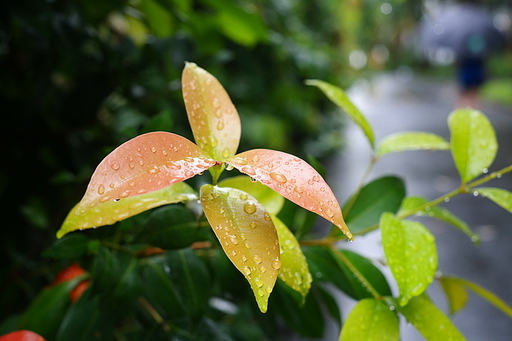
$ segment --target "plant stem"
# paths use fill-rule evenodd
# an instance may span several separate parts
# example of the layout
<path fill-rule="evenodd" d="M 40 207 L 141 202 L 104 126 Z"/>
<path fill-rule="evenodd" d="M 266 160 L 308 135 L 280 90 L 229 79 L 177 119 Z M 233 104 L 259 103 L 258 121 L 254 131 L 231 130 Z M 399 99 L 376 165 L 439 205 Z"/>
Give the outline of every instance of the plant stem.
<path fill-rule="evenodd" d="M 170 332 L 170 328 L 168 324 L 165 324 L 165 322 L 161 315 L 158 312 L 144 297 L 140 296 L 138 299 L 139 302 L 153 318 L 157 323 L 161 325 L 165 332 Z"/>

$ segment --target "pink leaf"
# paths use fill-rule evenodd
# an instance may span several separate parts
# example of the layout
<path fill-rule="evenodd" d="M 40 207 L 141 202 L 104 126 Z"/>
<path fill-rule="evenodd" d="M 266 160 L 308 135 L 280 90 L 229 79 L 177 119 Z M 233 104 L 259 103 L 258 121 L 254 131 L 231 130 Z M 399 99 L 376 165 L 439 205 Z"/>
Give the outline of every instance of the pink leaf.
<path fill-rule="evenodd" d="M 325 181 L 317 171 L 305 161 L 292 155 L 278 151 L 263 149 L 255 149 L 238 154 L 226 161 L 230 165 L 236 168 L 241 172 L 248 175 L 252 178 L 271 188 L 293 202 L 300 206 L 321 216 L 334 224 L 350 239 L 352 239 L 352 235 L 345 223 L 342 214 L 340 206 L 332 191 Z"/>
<path fill-rule="evenodd" d="M 190 178 L 217 164 L 217 162 L 206 157 L 201 149 L 190 141 L 178 135 L 165 132 L 153 132 L 138 136 L 122 144 L 103 159 L 93 174 L 85 194 L 78 206 L 75 213 L 79 215 L 98 204 L 155 191 Z"/>

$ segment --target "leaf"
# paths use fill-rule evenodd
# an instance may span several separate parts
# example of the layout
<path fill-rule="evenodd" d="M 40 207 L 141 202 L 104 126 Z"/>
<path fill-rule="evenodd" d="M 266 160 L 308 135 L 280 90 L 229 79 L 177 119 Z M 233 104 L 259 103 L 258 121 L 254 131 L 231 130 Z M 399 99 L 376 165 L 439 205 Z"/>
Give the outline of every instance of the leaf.
<path fill-rule="evenodd" d="M 45 339 L 36 333 L 33 332 L 29 330 L 17 330 L 4 335 L 0 335 L 0 341 L 45 341 Z"/>
<path fill-rule="evenodd" d="M 468 295 L 466 290 L 463 285 L 459 283 L 451 278 L 442 276 L 444 277 L 439 278 L 439 281 L 445 294 L 447 297 L 449 305 L 450 314 L 454 314 L 465 307 L 468 301 Z"/>
<path fill-rule="evenodd" d="M 300 247 L 299 243 L 293 234 L 280 219 L 272 215 L 272 220 L 276 229 L 279 238 L 281 267 L 279 274 L 279 278 L 292 289 L 300 293 L 304 300 L 311 287 L 312 278 L 308 266 L 306 259 Z"/>
<path fill-rule="evenodd" d="M 203 172 L 217 163 L 217 162 L 204 156 L 204 152 L 187 139 L 175 134 L 164 132 L 154 132 L 137 136 L 119 146 L 102 160 L 93 174 L 85 194 L 75 211 L 79 216 L 92 208 L 114 200 L 137 196 L 155 191 L 185 180 Z"/>
<path fill-rule="evenodd" d="M 402 179 L 395 177 L 387 176 L 375 180 L 363 187 L 355 196 L 350 199 L 343 209 L 346 214 L 345 219 L 346 223 L 350 226 L 351 232 L 356 233 L 362 231 L 366 228 L 379 224 L 380 215 L 384 212 L 390 212 L 395 213 L 399 208 L 402 201 L 405 196 L 405 186 Z"/>
<path fill-rule="evenodd" d="M 75 234 L 73 235 L 69 235 L 64 238 L 56 240 L 50 247 L 43 252 L 43 256 L 46 257 L 60 259 L 76 259 L 78 258 L 87 252 L 89 239 L 85 236 L 80 234 Z"/>
<path fill-rule="evenodd" d="M 420 222 L 402 220 L 390 213 L 384 213 L 381 219 L 380 225 L 384 252 L 390 269 L 397 283 L 400 293 L 398 301 L 400 305 L 404 306 L 410 299 L 423 293 L 428 286 L 433 280 L 435 272 L 437 268 L 437 252 L 434 237 Z"/>
<path fill-rule="evenodd" d="M 394 152 L 398 152 L 414 150 L 446 150 L 450 149 L 450 144 L 444 139 L 436 134 L 421 132 L 403 132 L 394 134 L 388 136 L 382 140 L 378 149 L 377 156 L 381 157 L 386 154 Z"/>
<path fill-rule="evenodd" d="M 155 36 L 159 37 L 166 38 L 172 35 L 173 31 L 173 21 L 174 17 L 163 7 L 156 1 L 150 0 L 144 0 L 140 2 L 145 14 L 145 17 L 152 32 Z"/>
<path fill-rule="evenodd" d="M 443 277 L 441 278 L 445 281 L 449 280 L 451 283 L 466 287 L 466 288 L 471 290 L 496 307 L 509 316 L 512 317 L 512 307 L 505 302 L 496 295 L 488 290 L 470 281 L 461 278 L 453 277 Z"/>
<path fill-rule="evenodd" d="M 176 183 L 162 189 L 132 197 L 128 197 L 118 201 L 110 200 L 94 206 L 78 216 L 76 213 L 78 209 L 78 204 L 69 212 L 61 227 L 57 233 L 57 238 L 61 238 L 66 234 L 73 231 L 106 225 L 110 225 L 145 211 L 162 205 L 188 201 L 197 199 L 197 194 L 190 186 L 185 183 Z"/>
<path fill-rule="evenodd" d="M 412 298 L 405 307 L 398 307 L 398 311 L 423 335 L 427 341 L 444 341 L 448 340 L 455 341 L 465 341 L 465 338 L 440 309 L 436 307 L 425 294 Z"/>
<path fill-rule="evenodd" d="M 325 181 L 316 170 L 303 160 L 287 153 L 272 150 L 262 149 L 254 149 L 236 155 L 225 161 L 231 166 L 235 167 L 241 172 L 248 175 L 253 179 L 271 188 L 296 204 L 323 217 L 335 225 L 350 239 L 352 239 L 352 234 L 344 222 L 341 210 L 337 200 L 332 191 Z"/>
<path fill-rule="evenodd" d="M 315 275 L 315 279 L 321 281 L 329 282 L 333 284 L 349 296 L 357 300 L 373 297 L 369 292 L 362 284 L 348 267 L 347 267 L 336 253 L 325 247 L 319 246 L 310 246 L 303 249 L 304 253 L 308 262 L 311 273 Z M 381 296 L 391 296 L 391 291 L 386 279 L 380 270 L 366 258 L 356 253 L 346 250 L 336 252 L 341 252 L 352 264 L 368 281 Z"/>
<path fill-rule="evenodd" d="M 474 188 L 478 193 L 480 195 L 491 200 L 512 214 L 512 192 L 503 189 L 497 188 Z"/>
<path fill-rule="evenodd" d="M 84 276 L 79 276 L 68 281 L 43 289 L 35 299 L 34 299 L 22 318 L 20 328 L 30 330 L 38 333 L 48 339 L 54 339 L 56 333 L 70 303 L 69 293 L 78 283 L 84 279 Z"/>
<path fill-rule="evenodd" d="M 415 215 L 422 216 L 427 216 L 441 220 L 454 226 L 470 237 L 473 242 L 478 243 L 480 242 L 480 237 L 472 231 L 470 227 L 464 222 L 447 209 L 437 206 L 427 206 L 428 202 L 426 199 L 419 197 L 409 197 L 403 200 L 400 210 L 401 214 L 408 215 L 414 212 Z"/>
<path fill-rule="evenodd" d="M 470 181 L 479 175 L 493 163 L 497 152 L 498 146 L 494 129 L 486 116 L 479 111 L 472 109 L 457 109 L 451 113 L 448 119 L 448 123 L 451 134 L 451 150 L 454 161 L 463 183 Z"/>
<path fill-rule="evenodd" d="M 205 70 L 192 63 L 186 63 L 182 76 L 182 81 L 183 95 L 190 125 L 197 145 L 211 157 L 217 160 L 224 160 L 234 155 L 238 148 L 241 132 L 241 125 L 239 116 L 229 96 L 223 87 L 216 78 Z"/>
<path fill-rule="evenodd" d="M 152 213 L 148 220 L 144 225 L 144 228 L 140 231 L 135 239 L 140 242 L 147 243 L 151 245 L 165 249 L 175 249 L 187 247 L 199 240 L 206 240 L 207 238 L 201 239 L 201 230 L 206 230 L 199 228 L 197 219 L 191 211 L 181 205 L 169 205 L 156 210 Z"/>
<path fill-rule="evenodd" d="M 342 89 L 326 82 L 319 80 L 305 80 L 307 85 L 315 86 L 322 90 L 327 97 L 335 104 L 346 112 L 363 131 L 373 149 L 375 146 L 375 139 L 373 130 L 371 126 L 363 114 L 359 110 L 350 100 Z"/>
<path fill-rule="evenodd" d="M 238 189 L 221 187 L 210 185 L 202 185 L 200 193 L 200 199 L 206 216 L 227 256 L 239 271 L 243 274 L 250 284 L 261 312 L 266 312 L 268 300 L 276 281 L 281 265 L 278 236 L 270 216 L 261 204 L 248 194 Z"/>
<path fill-rule="evenodd" d="M 238 176 L 224 179 L 218 183 L 218 186 L 235 188 L 244 191 L 254 197 L 266 209 L 269 214 L 276 215 L 280 212 L 284 204 L 284 197 L 270 188 L 258 182 L 254 182 L 247 176 Z"/>
<path fill-rule="evenodd" d="M 339 340 L 342 341 L 369 341 L 373 340 L 386 341 L 400 340 L 398 320 L 397 316 L 383 302 L 368 298 L 360 301 L 357 304 L 352 310 L 345 321 Z"/>

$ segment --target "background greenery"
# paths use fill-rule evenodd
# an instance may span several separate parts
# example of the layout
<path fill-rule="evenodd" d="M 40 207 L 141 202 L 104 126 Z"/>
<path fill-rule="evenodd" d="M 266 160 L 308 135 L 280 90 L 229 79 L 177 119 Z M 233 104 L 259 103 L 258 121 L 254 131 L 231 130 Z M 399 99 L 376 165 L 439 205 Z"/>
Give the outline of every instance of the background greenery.
<path fill-rule="evenodd" d="M 98 162 L 117 145 L 141 133 L 156 130 L 171 131 L 191 138 L 180 91 L 180 76 L 185 61 L 193 61 L 213 74 L 223 83 L 238 109 L 242 119 L 244 139 L 240 150 L 256 147 L 282 150 L 304 157 L 311 155 L 321 159 L 343 144 L 340 127 L 344 123 L 320 91 L 304 86 L 304 80 L 310 78 L 322 79 L 346 87 L 369 71 L 395 67 L 404 63 L 415 63 L 415 53 L 402 49 L 421 14 L 421 2 L 392 0 L 392 13 L 384 14 L 379 1 L 346 0 L 342 1 L 261 0 L 241 1 L 215 0 L 143 0 L 139 1 L 61 0 L 3 1 L 0 8 L 0 83 L 2 162 L 0 177 L 3 219 L 0 279 L 0 320 L 23 312 L 60 269 L 78 259 L 94 272 L 94 278 L 108 297 L 110 287 L 121 285 L 133 289 L 112 298 L 123 311 L 122 301 L 148 288 L 131 276 L 124 278 L 130 284 L 114 282 L 134 266 L 148 283 L 159 280 L 158 274 L 167 262 L 178 264 L 175 257 L 197 257 L 184 250 L 172 252 L 154 263 L 143 264 L 128 255 L 138 253 L 137 245 L 129 245 L 129 252 L 119 252 L 105 246 L 107 242 L 132 243 L 141 232 L 133 226 L 144 226 L 151 214 L 142 215 L 125 223 L 72 237 L 61 251 L 42 252 L 55 242 L 55 233 L 69 210 L 83 195 L 87 181 Z M 312 318 L 310 326 L 302 326 L 300 320 L 286 322 L 301 333 L 321 333 L 322 324 Z M 160 215 L 178 216 L 185 224 L 192 219 L 188 210 L 182 207 L 161 209 Z M 363 69 L 350 67 L 351 52 L 363 50 L 369 58 Z M 223 257 L 219 256 L 211 266 L 223 268 L 227 277 L 234 276 Z M 281 327 L 270 323 L 271 317 L 255 315 L 268 328 L 273 332 Z M 192 307 L 191 315 L 206 308 L 197 302 L 184 302 Z M 312 299 L 307 299 L 304 312 L 320 309 Z M 106 319 L 100 328 L 110 328 L 120 321 Z M 197 271 L 198 281 L 208 281 L 208 272 Z M 319 288 L 309 297 L 326 297 Z M 242 307 L 241 321 L 252 312 Z M 126 316 L 105 310 L 102 316 Z M 289 299 L 277 292 L 275 300 Z M 175 249 L 187 244 L 163 245 Z M 158 236 L 149 241 L 158 247 Z M 97 306 L 99 297 L 87 303 Z M 170 316 L 180 316 L 182 311 L 176 310 Z M 240 288 L 221 289 L 239 292 Z"/>

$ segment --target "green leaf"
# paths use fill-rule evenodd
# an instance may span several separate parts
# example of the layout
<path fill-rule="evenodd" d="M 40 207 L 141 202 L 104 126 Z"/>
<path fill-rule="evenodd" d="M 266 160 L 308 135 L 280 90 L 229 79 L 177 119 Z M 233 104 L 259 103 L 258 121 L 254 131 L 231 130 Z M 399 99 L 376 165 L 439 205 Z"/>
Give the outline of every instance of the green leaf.
<path fill-rule="evenodd" d="M 448 340 L 455 341 L 465 341 L 465 338 L 440 309 L 436 307 L 427 296 L 424 294 L 411 299 L 405 307 L 398 307 L 398 311 L 420 332 L 427 341 L 444 341 Z"/>
<path fill-rule="evenodd" d="M 144 226 L 143 230 L 139 232 L 136 240 L 145 243 L 165 249 L 174 249 L 186 247 L 201 239 L 201 233 L 203 229 L 199 228 L 197 219 L 190 210 L 180 205 L 170 205 L 158 209 L 153 212 Z"/>
<path fill-rule="evenodd" d="M 512 317 L 512 307 L 505 302 L 493 293 L 486 289 L 474 283 L 464 279 L 455 277 L 444 277 L 443 275 L 442 280 L 448 280 L 452 283 L 457 284 L 471 290 L 496 307 L 509 316 Z"/>
<path fill-rule="evenodd" d="M 363 299 L 357 303 L 348 316 L 344 324 L 339 340 L 342 341 L 369 341 L 373 340 L 386 341 L 400 340 L 398 320 L 397 316 L 382 301 L 378 301 L 374 299 Z"/>
<path fill-rule="evenodd" d="M 293 234 L 280 219 L 272 215 L 272 219 L 278 235 L 281 255 L 281 266 L 279 274 L 279 278 L 292 289 L 300 293 L 304 299 L 310 290 L 312 279 L 306 259 L 300 247 L 299 243 Z"/>
<path fill-rule="evenodd" d="M 426 199 L 419 197 L 407 197 L 402 203 L 400 213 L 407 215 L 414 213 L 415 215 L 422 216 L 427 216 L 441 220 L 454 226 L 470 237 L 473 242 L 478 243 L 480 242 L 480 237 L 472 231 L 470 227 L 464 222 L 447 209 L 437 206 L 427 206 L 428 202 Z"/>
<path fill-rule="evenodd" d="M 350 199 L 343 209 L 346 213 L 345 221 L 349 225 L 352 232 L 357 233 L 371 226 L 377 225 L 383 212 L 390 212 L 395 213 L 399 208 L 402 201 L 405 196 L 405 186 L 403 180 L 397 177 L 387 176 L 375 180 L 363 187 L 355 196 Z"/>
<path fill-rule="evenodd" d="M 439 281 L 445 294 L 447 297 L 449 305 L 450 314 L 454 314 L 465 307 L 468 301 L 468 294 L 466 290 L 462 284 L 451 278 L 442 276 L 444 277 L 439 278 Z"/>
<path fill-rule="evenodd" d="M 22 318 L 20 328 L 33 331 L 41 335 L 47 339 L 54 339 L 56 333 L 70 303 L 69 292 L 82 280 L 84 276 L 79 276 L 68 281 L 43 289 L 30 305 Z"/>
<path fill-rule="evenodd" d="M 446 150 L 450 149 L 450 144 L 443 138 L 435 134 L 422 132 L 402 132 L 400 133 L 392 134 L 383 139 L 380 144 L 378 149 L 377 156 L 381 157 L 382 156 L 389 153 L 416 150 Z"/>
<path fill-rule="evenodd" d="M 86 236 L 79 234 L 73 234 L 57 240 L 48 248 L 41 254 L 45 257 L 60 259 L 77 259 L 81 256 L 87 252 L 89 240 Z"/>
<path fill-rule="evenodd" d="M 178 292 L 178 296 L 182 301 L 183 306 L 186 310 L 186 314 L 197 318 L 203 315 L 208 306 L 208 301 L 211 291 L 211 279 L 207 267 L 198 255 L 191 249 L 185 249 L 177 251 L 171 251 L 166 253 L 166 257 L 170 271 L 170 281 L 175 284 Z"/>
<path fill-rule="evenodd" d="M 229 96 L 226 91 L 217 79 L 205 70 L 192 63 L 187 63 L 182 74 L 182 82 L 183 96 L 190 125 L 197 145 L 209 155 L 216 160 L 224 160 L 234 155 L 238 148 L 241 132 L 241 125 L 238 113 Z"/>
<path fill-rule="evenodd" d="M 309 246 L 304 248 L 304 253 L 308 262 L 311 273 L 315 275 L 315 279 L 321 281 L 329 282 L 333 284 L 345 293 L 353 298 L 358 300 L 373 297 L 352 272 L 339 258 L 336 254 L 326 247 L 318 246 Z M 375 289 L 381 296 L 391 296 L 391 291 L 386 279 L 379 269 L 364 257 L 356 253 L 344 249 L 341 253 L 350 261 Z"/>
<path fill-rule="evenodd" d="M 478 193 L 478 194 L 491 200 L 512 214 L 512 192 L 503 189 L 497 188 L 474 188 Z"/>
<path fill-rule="evenodd" d="M 405 305 L 410 299 L 423 293 L 428 286 L 433 280 L 435 272 L 437 268 L 437 252 L 434 237 L 420 222 L 402 220 L 390 213 L 384 213 L 381 219 L 380 225 L 384 252 L 390 269 L 397 283 L 400 292 L 400 296 L 398 301 L 401 306 Z"/>
<path fill-rule="evenodd" d="M 342 318 L 340 308 L 338 303 L 335 297 L 333 297 L 331 293 L 327 290 L 320 286 L 316 286 L 312 289 L 319 293 L 318 295 L 326 309 L 335 322 L 341 326 L 342 322 Z"/>
<path fill-rule="evenodd" d="M 152 0 L 144 0 L 140 2 L 144 11 L 146 20 L 152 32 L 156 36 L 165 38 L 170 36 L 173 32 L 173 23 L 174 17 L 163 7 L 157 2 Z"/>
<path fill-rule="evenodd" d="M 277 215 L 281 210 L 284 204 L 284 197 L 270 188 L 258 182 L 254 182 L 247 176 L 238 176 L 224 179 L 218 183 L 218 186 L 235 188 L 244 191 L 254 197 L 260 204 L 264 206 L 268 213 L 272 215 Z"/>
<path fill-rule="evenodd" d="M 317 214 L 331 222 L 335 225 L 350 239 L 352 239 L 352 234 L 344 222 L 342 213 L 338 202 L 330 187 L 316 170 L 305 161 L 290 154 L 273 150 L 263 149 L 254 149 L 236 155 L 225 161 L 231 166 L 236 168 L 241 172 L 248 175 L 253 179 L 269 187 L 296 204 L 308 210 Z"/>
<path fill-rule="evenodd" d="M 463 183 L 467 183 L 484 172 L 493 162 L 497 153 L 498 145 L 494 129 L 485 115 L 479 111 L 472 109 L 457 109 L 451 113 L 448 119 L 448 123 L 451 134 L 451 150 L 454 161 Z"/>
<path fill-rule="evenodd" d="M 277 279 L 281 265 L 278 236 L 271 217 L 261 204 L 246 192 L 233 188 L 220 187 L 211 185 L 202 185 L 200 197 L 204 212 L 225 253 L 239 271 L 243 274 L 250 284 L 261 312 L 266 312 L 268 299 Z"/>
<path fill-rule="evenodd" d="M 315 86 L 322 90 L 327 97 L 338 106 L 346 112 L 363 131 L 373 149 L 375 146 L 375 139 L 373 130 L 371 126 L 363 114 L 359 110 L 350 100 L 343 90 L 333 85 L 323 81 L 319 80 L 306 80 L 307 85 Z"/>
<path fill-rule="evenodd" d="M 68 233 L 77 230 L 98 227 L 96 226 L 110 225 L 145 211 L 162 205 L 181 202 L 185 202 L 197 199 L 197 194 L 190 186 L 183 182 L 171 185 L 159 190 L 133 197 L 128 197 L 118 201 L 110 200 L 97 205 L 85 211 L 81 214 L 77 214 L 79 204 L 76 205 L 68 214 L 63 224 L 57 233 L 57 238 L 61 238 Z"/>

